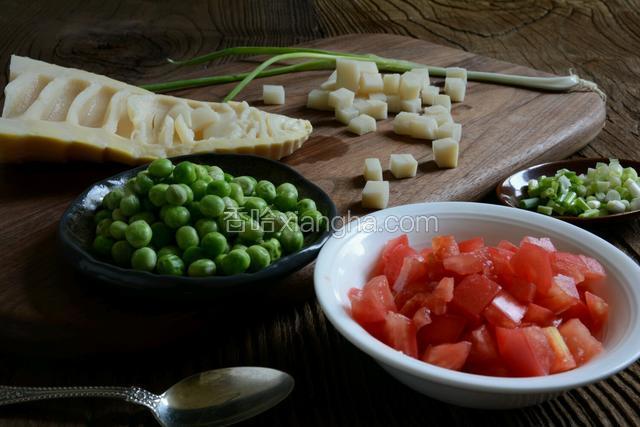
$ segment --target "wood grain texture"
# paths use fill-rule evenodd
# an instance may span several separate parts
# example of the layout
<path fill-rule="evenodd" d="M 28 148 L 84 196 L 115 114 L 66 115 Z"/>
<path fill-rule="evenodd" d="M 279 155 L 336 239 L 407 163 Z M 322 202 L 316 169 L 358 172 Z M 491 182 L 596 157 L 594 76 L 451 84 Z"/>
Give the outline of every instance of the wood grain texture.
<path fill-rule="evenodd" d="M 107 298 L 101 291 L 72 284 L 70 270 L 47 267 L 56 256 L 54 225 L 67 200 L 91 182 L 121 169 L 115 165 L 75 165 L 62 169 L 35 164 L 26 168 L 1 169 L 0 196 L 2 213 L 0 235 L 6 252 L 29 258 L 29 270 L 17 272 L 9 257 L 2 270 L 0 297 L 6 300 L 11 274 L 26 274 L 38 297 L 30 316 L 48 318 L 52 327 L 39 333 L 56 337 L 44 346 L 32 346 L 30 356 L 11 355 L 18 342 L 24 342 L 24 324 L 0 321 L 2 335 L 12 333 L 15 339 L 0 342 L 0 383 L 16 385 L 137 384 L 158 392 L 182 376 L 205 369 L 246 364 L 274 366 L 292 373 L 297 381 L 296 391 L 283 404 L 246 425 L 421 425 L 425 423 L 465 425 L 488 423 L 523 425 L 639 425 L 640 417 L 640 367 L 637 363 L 611 379 L 572 392 L 539 406 L 518 411 L 488 412 L 460 409 L 422 397 L 389 378 L 375 363 L 344 341 L 326 321 L 312 297 L 310 283 L 302 284 L 297 276 L 278 287 L 267 301 L 251 303 L 240 318 L 218 308 L 157 307 L 144 300 L 123 304 L 124 297 Z M 64 2 L 1 0 L 0 64 L 6 64 L 11 53 L 33 56 L 51 62 L 93 70 L 135 83 L 217 73 L 223 64 L 211 64 L 194 71 L 168 67 L 162 60 L 167 56 L 182 58 L 237 44 L 287 45 L 349 33 L 389 33 L 409 36 L 561 75 L 573 67 L 582 77 L 594 80 L 609 94 L 607 127 L 579 155 L 639 158 L 638 131 L 640 84 L 640 18 L 638 1 L 519 1 L 505 2 L 375 0 L 359 1 L 201 1 L 161 3 L 141 0 Z M 0 410 L 0 423 L 10 425 L 148 425 L 154 422 L 144 411 L 121 403 L 86 401 L 21 405 Z M 593 230 L 638 260 L 640 249 L 640 226 L 635 222 L 613 230 Z M 74 308 L 85 321 L 79 331 L 69 327 L 55 301 L 63 292 L 67 308 L 93 294 L 94 304 Z M 60 358 L 49 355 L 64 353 L 66 346 L 79 345 L 74 336 L 92 330 L 83 347 L 97 350 L 97 354 Z M 168 343 L 157 325 L 170 320 L 190 333 Z M 124 328 L 136 331 L 120 350 L 112 348 Z M 59 288 L 38 289 L 50 275 L 60 275 Z M 146 340 L 159 345 L 147 351 L 125 351 Z M 54 184 L 57 180 L 69 183 L 62 188 Z"/>

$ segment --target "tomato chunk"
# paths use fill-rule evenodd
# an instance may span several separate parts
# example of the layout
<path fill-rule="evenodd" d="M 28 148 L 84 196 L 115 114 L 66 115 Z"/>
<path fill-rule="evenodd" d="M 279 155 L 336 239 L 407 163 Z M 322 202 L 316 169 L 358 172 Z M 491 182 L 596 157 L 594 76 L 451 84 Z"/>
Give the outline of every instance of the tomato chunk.
<path fill-rule="evenodd" d="M 481 237 L 474 237 L 474 238 L 459 242 L 458 245 L 460 253 L 466 253 L 473 252 L 480 249 L 484 247 L 484 239 Z"/>
<path fill-rule="evenodd" d="M 554 356 L 550 369 L 550 373 L 554 373 L 566 371 L 576 367 L 576 363 L 562 336 L 556 327 L 545 327 L 543 330 L 551 348 Z"/>
<path fill-rule="evenodd" d="M 438 281 L 443 278 L 446 274 L 443 264 L 441 260 L 437 259 L 436 255 L 432 252 L 426 253 L 423 250 L 422 254 L 427 269 L 428 279 L 431 281 Z"/>
<path fill-rule="evenodd" d="M 547 375 L 549 372 L 553 356 L 551 349 L 544 334 L 539 327 L 531 327 L 511 329 L 496 327 L 496 338 L 500 355 L 509 368 L 511 373 L 517 376 L 532 376 Z"/>
<path fill-rule="evenodd" d="M 413 357 L 417 357 L 417 352 L 416 329 L 411 319 L 408 318 L 398 313 L 388 312 L 385 318 L 384 331 L 385 342 L 390 346 L 395 349 L 402 352 L 407 355 Z"/>
<path fill-rule="evenodd" d="M 595 338 L 591 334 L 585 325 L 577 319 L 572 319 L 560 325 L 558 329 L 575 360 L 579 367 L 600 353 L 603 348 L 601 343 Z"/>
<path fill-rule="evenodd" d="M 472 346 L 469 356 L 469 363 L 477 366 L 480 365 L 485 365 L 489 363 L 497 361 L 498 357 L 498 352 L 494 338 L 486 325 L 481 325 L 480 327 L 470 332 L 466 339 L 471 342 Z"/>
<path fill-rule="evenodd" d="M 501 290 L 487 307 L 483 310 L 483 316 L 493 325 L 508 328 L 514 328 L 518 326 L 525 314 L 527 307 L 519 302 L 509 294 Z"/>
<path fill-rule="evenodd" d="M 498 243 L 497 247 L 514 253 L 518 250 L 518 246 L 517 246 L 510 242 L 506 240 L 502 240 Z"/>
<path fill-rule="evenodd" d="M 555 252 L 552 256 L 552 267 L 555 274 L 560 274 L 571 277 L 573 278 L 576 284 L 583 282 L 585 278 L 583 271 L 586 271 L 586 266 L 578 255 L 564 252 Z"/>
<path fill-rule="evenodd" d="M 525 242 L 538 246 L 542 248 L 548 252 L 556 252 L 556 249 L 551 240 L 547 237 L 537 238 L 529 236 L 525 236 L 520 243 L 520 247 Z"/>
<path fill-rule="evenodd" d="M 423 326 L 429 325 L 428 324 L 432 323 L 430 310 L 426 307 L 420 307 L 414 314 L 412 320 L 416 328 L 416 330 L 420 330 Z"/>
<path fill-rule="evenodd" d="M 474 274 L 465 277 L 455 288 L 453 297 L 451 304 L 459 311 L 472 319 L 476 319 L 485 307 L 490 303 L 500 290 L 500 286 L 496 283 L 483 275 Z"/>
<path fill-rule="evenodd" d="M 580 297 L 574 281 L 571 277 L 562 275 L 555 275 L 553 279 L 552 285 L 547 294 L 537 299 L 537 303 L 542 306 L 547 308 L 557 314 L 561 313 L 580 301 Z"/>
<path fill-rule="evenodd" d="M 464 253 L 448 257 L 443 260 L 443 265 L 445 269 L 460 275 L 466 275 L 475 273 L 479 273 L 483 271 L 483 259 L 472 253 Z"/>
<path fill-rule="evenodd" d="M 578 319 L 585 325 L 589 328 L 591 328 L 591 317 L 588 309 L 585 303 L 581 301 L 578 301 L 568 309 L 560 314 L 562 321 L 566 321 L 574 318 Z"/>
<path fill-rule="evenodd" d="M 448 314 L 437 316 L 432 316 L 431 319 L 432 319 L 431 323 L 421 328 L 418 332 L 418 341 L 421 347 L 423 348 L 429 345 L 436 345 L 444 343 L 452 343 L 458 341 L 464 329 L 467 322 L 464 317 Z"/>
<path fill-rule="evenodd" d="M 511 264 L 517 276 L 536 284 L 537 292 L 543 295 L 547 293 L 552 284 L 552 280 L 553 274 L 550 259 L 550 253 L 541 247 L 525 241 L 511 259 Z"/>
<path fill-rule="evenodd" d="M 397 309 L 392 294 L 385 276 L 376 276 L 369 281 L 364 287 L 361 293 L 357 292 L 350 292 L 349 297 L 351 301 L 351 310 L 353 318 L 360 324 L 379 322 L 384 321 L 388 311 L 396 311 Z"/>
<path fill-rule="evenodd" d="M 603 299 L 598 296 L 587 291 L 584 295 L 585 295 L 585 299 L 586 305 L 588 309 L 591 321 L 592 330 L 596 333 L 600 333 L 603 327 L 607 320 L 609 308 L 607 303 Z"/>
<path fill-rule="evenodd" d="M 450 235 L 445 236 L 437 236 L 432 238 L 432 248 L 434 254 L 438 260 L 443 260 L 450 256 L 458 255 L 460 252 L 458 246 L 454 237 Z"/>
<path fill-rule="evenodd" d="M 408 283 L 425 281 L 427 277 L 427 269 L 421 258 L 419 258 L 413 254 L 404 258 L 401 268 L 393 286 L 393 290 L 396 292 L 400 292 Z"/>
<path fill-rule="evenodd" d="M 376 276 L 384 274 L 384 267 L 392 252 L 396 246 L 400 245 L 409 246 L 408 234 L 404 234 L 396 238 L 390 240 L 386 243 L 375 267 L 372 273 L 372 276 Z"/>
<path fill-rule="evenodd" d="M 438 366 L 454 370 L 461 370 L 465 363 L 469 354 L 471 347 L 471 343 L 466 341 L 462 341 L 454 344 L 443 344 L 427 348 L 422 358 L 423 361 Z"/>
<path fill-rule="evenodd" d="M 502 279 L 501 284 L 505 290 L 513 296 L 519 301 L 523 303 L 529 303 L 533 301 L 536 295 L 537 290 L 535 284 L 525 279 L 515 276 L 504 276 Z"/>
<path fill-rule="evenodd" d="M 384 265 L 384 274 L 390 283 L 395 283 L 395 282 L 399 275 L 406 258 L 409 257 L 418 257 L 418 255 L 414 249 L 404 244 L 400 244 L 394 247 Z"/>
<path fill-rule="evenodd" d="M 593 258 L 589 257 L 585 255 L 578 255 L 581 259 L 585 266 L 584 274 L 586 282 L 595 282 L 603 279 L 606 275 L 604 268 L 598 261 Z"/>
<path fill-rule="evenodd" d="M 508 277 L 516 275 L 511 265 L 511 258 L 513 257 L 514 253 L 508 250 L 493 247 L 489 247 L 487 252 L 490 259 L 493 265 L 494 272 L 500 280 L 505 277 Z"/>
<path fill-rule="evenodd" d="M 541 327 L 548 326 L 552 326 L 556 318 L 554 313 L 550 310 L 537 304 L 531 303 L 527 305 L 527 310 L 523 318 L 523 322 L 529 324 L 534 324 Z"/>

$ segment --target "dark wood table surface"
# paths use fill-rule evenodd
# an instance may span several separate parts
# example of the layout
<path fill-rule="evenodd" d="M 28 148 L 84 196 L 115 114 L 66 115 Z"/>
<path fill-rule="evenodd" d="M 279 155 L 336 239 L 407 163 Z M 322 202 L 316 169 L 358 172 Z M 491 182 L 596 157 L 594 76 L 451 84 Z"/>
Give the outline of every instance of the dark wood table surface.
<path fill-rule="evenodd" d="M 12 52 L 66 65 L 83 67 L 131 82 L 156 81 L 166 77 L 163 58 L 191 56 L 234 45 L 288 45 L 341 34 L 386 32 L 414 37 L 562 75 L 572 69 L 585 78 L 596 81 L 608 95 L 607 126 L 593 142 L 576 155 L 583 157 L 609 156 L 639 160 L 640 78 L 640 2 L 631 0 L 555 1 L 518 0 L 509 2 L 446 0 L 423 1 L 401 0 L 324 1 L 294 0 L 174 1 L 56 0 L 0 0 L 0 63 L 4 68 Z M 608 380 L 572 391 L 536 407 L 507 411 L 483 411 L 458 408 L 418 395 L 389 377 L 378 365 L 343 339 L 325 319 L 313 295 L 312 282 L 281 299 L 238 304 L 236 314 L 198 307 L 199 326 L 164 344 L 133 352 L 123 348 L 67 354 L 55 340 L 24 354 L 9 342 L 0 342 L 0 385 L 139 385 L 158 392 L 184 376 L 207 369 L 240 365 L 263 365 L 286 370 L 298 382 L 292 395 L 276 408 L 249 421 L 244 425 L 472 425 L 481 423 L 531 425 L 640 425 L 640 364 L 636 364 Z M 144 409 L 102 399 L 32 403 L 0 409 L 0 424 L 20 426 L 83 425 L 154 425 L 154 420 Z M 638 261 L 640 250 L 640 225 L 636 222 L 594 230 Z M 19 236 L 2 228 L 0 240 L 9 247 L 20 245 Z M 9 168 L 1 176 L 4 185 L 14 185 Z M 4 221 L 5 227 L 19 224 L 19 217 Z M 149 323 L 149 334 L 159 334 Z M 39 304 L 54 313 L 44 300 Z M 139 302 L 141 309 L 152 303 Z M 110 168 L 100 169 L 107 176 Z"/>

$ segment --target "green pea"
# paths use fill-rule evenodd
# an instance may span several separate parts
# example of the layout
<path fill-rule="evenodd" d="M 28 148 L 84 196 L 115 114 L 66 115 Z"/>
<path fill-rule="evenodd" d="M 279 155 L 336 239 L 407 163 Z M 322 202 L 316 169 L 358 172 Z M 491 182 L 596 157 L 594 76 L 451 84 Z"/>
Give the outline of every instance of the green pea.
<path fill-rule="evenodd" d="M 157 256 L 156 252 L 152 249 L 148 247 L 144 247 L 138 249 L 133 252 L 131 259 L 131 265 L 134 270 L 148 271 L 149 272 L 153 271 L 156 266 L 157 260 Z"/>
<path fill-rule="evenodd" d="M 199 238 L 197 232 L 195 228 L 191 226 L 182 226 L 177 230 L 176 235 L 176 241 L 180 249 L 185 249 L 192 246 L 197 246 L 199 243 Z"/>
<path fill-rule="evenodd" d="M 239 274 L 245 272 L 249 268 L 251 260 L 249 256 L 246 251 L 238 249 L 230 251 L 222 260 L 221 269 L 225 275 L 230 275 Z"/>
<path fill-rule="evenodd" d="M 167 225 L 161 222 L 156 222 L 151 225 L 152 234 L 152 238 L 151 242 L 155 248 L 161 248 L 166 246 L 173 242 L 174 233 L 172 231 Z"/>
<path fill-rule="evenodd" d="M 190 219 L 190 213 L 188 209 L 182 206 L 168 206 L 164 214 L 164 221 L 168 227 L 175 229 L 188 224 Z"/>
<path fill-rule="evenodd" d="M 250 258 L 250 263 L 249 270 L 254 272 L 258 271 L 267 267 L 271 262 L 269 251 L 263 247 L 259 245 L 254 245 L 249 247 L 246 251 Z"/>
<path fill-rule="evenodd" d="M 208 258 L 203 248 L 196 246 L 192 246 L 187 248 L 184 252 L 182 256 L 184 263 L 188 266 L 199 259 L 203 259 Z"/>
<path fill-rule="evenodd" d="M 214 180 L 207 185 L 206 193 L 211 195 L 215 195 L 221 197 L 225 197 L 230 195 L 231 191 L 230 184 L 223 180 Z"/>
<path fill-rule="evenodd" d="M 179 276 L 183 275 L 185 267 L 183 261 L 177 255 L 169 254 L 165 254 L 157 259 L 157 263 L 156 267 L 159 274 L 163 274 Z"/>
<path fill-rule="evenodd" d="M 148 211 L 144 211 L 146 212 L 140 212 L 130 217 L 129 222 L 130 223 L 140 220 L 147 222 L 149 224 L 153 224 L 155 221 L 155 216 L 152 212 Z"/>
<path fill-rule="evenodd" d="M 302 231 L 307 232 L 314 232 L 319 231 L 319 229 L 324 220 L 323 215 L 317 210 L 313 209 L 311 210 L 307 210 L 302 212 L 300 216 L 300 227 Z"/>
<path fill-rule="evenodd" d="M 204 216 L 214 218 L 219 217 L 224 212 L 225 208 L 225 204 L 222 198 L 218 196 L 214 195 L 207 195 L 201 199 L 200 204 L 200 210 Z"/>
<path fill-rule="evenodd" d="M 213 258 L 223 253 L 227 252 L 228 248 L 228 244 L 226 239 L 224 235 L 218 232 L 210 232 L 203 237 L 201 242 L 201 246 L 204 250 L 208 257 Z"/>
<path fill-rule="evenodd" d="M 140 211 L 140 201 L 138 197 L 133 194 L 125 196 L 121 199 L 119 207 L 123 215 L 130 216 L 135 214 Z"/>
<path fill-rule="evenodd" d="M 102 256 L 109 256 L 111 252 L 111 249 L 115 241 L 110 237 L 102 235 L 97 235 L 94 240 L 92 246 L 93 250 L 98 254 Z"/>
<path fill-rule="evenodd" d="M 199 200 L 205 196 L 207 191 L 208 185 L 208 183 L 203 179 L 199 179 L 192 184 L 191 185 L 191 189 L 193 193 L 193 196 L 195 200 Z"/>
<path fill-rule="evenodd" d="M 288 183 L 283 183 L 278 186 L 276 190 L 277 193 L 294 193 L 296 198 L 298 197 L 298 193 L 297 189 L 294 184 Z"/>
<path fill-rule="evenodd" d="M 178 184 L 182 186 L 183 186 L 184 189 L 187 195 L 187 198 L 186 203 L 191 203 L 194 199 L 194 195 L 192 190 L 190 186 L 186 184 Z"/>
<path fill-rule="evenodd" d="M 120 201 L 125 194 L 124 190 L 121 188 L 115 188 L 109 192 L 103 199 L 102 203 L 106 208 L 111 210 L 115 209 L 119 207 Z"/>
<path fill-rule="evenodd" d="M 199 259 L 194 262 L 189 266 L 188 271 L 188 275 L 192 277 L 202 277 L 211 276 L 215 275 L 216 271 L 216 266 L 214 262 L 208 259 Z"/>
<path fill-rule="evenodd" d="M 282 254 L 282 248 L 280 242 L 275 237 L 265 241 L 259 245 L 266 249 L 269 254 L 271 262 L 275 261 L 280 258 L 281 258 Z"/>
<path fill-rule="evenodd" d="M 203 165 L 196 164 L 194 166 L 197 180 L 202 179 L 205 177 L 209 177 L 209 169 L 207 166 Z"/>
<path fill-rule="evenodd" d="M 238 183 L 234 182 L 233 182 L 229 184 L 231 189 L 229 196 L 230 197 L 236 201 L 240 206 L 244 205 L 244 193 L 242 188 Z"/>
<path fill-rule="evenodd" d="M 296 210 L 299 212 L 303 212 L 309 210 L 316 210 L 317 208 L 316 204 L 314 200 L 307 198 L 305 198 L 298 201 L 297 204 Z"/>
<path fill-rule="evenodd" d="M 184 186 L 179 184 L 173 184 L 168 186 L 166 193 L 166 200 L 168 204 L 175 206 L 182 206 L 187 202 L 188 196 L 187 192 Z"/>
<path fill-rule="evenodd" d="M 110 227 L 113 222 L 111 219 L 107 218 L 100 221 L 96 227 L 96 235 L 110 236 Z"/>
<path fill-rule="evenodd" d="M 146 246 L 151 242 L 152 234 L 151 228 L 147 222 L 139 220 L 128 225 L 127 229 L 125 231 L 125 238 L 134 248 L 138 248 Z"/>
<path fill-rule="evenodd" d="M 195 225 L 198 235 L 201 239 L 207 234 L 211 232 L 218 231 L 218 227 L 216 222 L 210 219 L 203 218 L 198 220 Z"/>
<path fill-rule="evenodd" d="M 148 175 L 149 174 L 145 171 L 138 173 L 135 179 L 134 185 L 134 189 L 137 194 L 142 195 L 146 195 L 149 191 L 154 185 L 154 180 Z"/>
<path fill-rule="evenodd" d="M 225 174 L 223 170 L 219 167 L 217 166 L 209 166 L 209 176 L 215 181 L 221 181 L 225 180 Z"/>
<path fill-rule="evenodd" d="M 249 212 L 251 217 L 256 218 L 260 218 L 265 210 L 266 210 L 268 206 L 266 201 L 259 197 L 246 197 L 244 207 L 245 211 Z"/>
<path fill-rule="evenodd" d="M 123 240 L 125 237 L 125 232 L 128 226 L 126 222 L 117 220 L 119 221 L 113 221 L 110 226 L 109 229 L 109 234 L 116 240 Z"/>
<path fill-rule="evenodd" d="M 213 259 L 215 260 L 213 260 L 217 267 L 218 266 L 222 265 L 222 262 L 225 257 L 226 257 L 226 253 L 222 253 L 224 254 L 220 254 Z"/>
<path fill-rule="evenodd" d="M 248 249 L 248 247 L 247 246 L 240 243 L 237 243 L 232 246 L 231 250 L 239 249 L 244 250 Z"/>
<path fill-rule="evenodd" d="M 292 230 L 288 228 L 283 229 L 279 240 L 282 246 L 284 252 L 288 254 L 296 252 L 302 249 L 304 241 L 304 237 L 301 231 L 297 230 Z"/>
<path fill-rule="evenodd" d="M 218 217 L 218 227 L 220 231 L 226 234 L 231 234 L 238 233 L 243 230 L 244 224 L 244 220 L 240 216 L 237 211 L 233 210 L 228 210 Z"/>
<path fill-rule="evenodd" d="M 203 215 L 200 208 L 200 202 L 198 201 L 193 201 L 184 206 L 189 210 L 191 221 L 196 221 L 204 217 L 203 216 Z"/>
<path fill-rule="evenodd" d="M 131 264 L 131 259 L 134 249 L 126 240 L 121 240 L 114 243 L 111 249 L 111 255 L 116 265 L 123 267 L 129 267 Z"/>
<path fill-rule="evenodd" d="M 265 232 L 269 234 L 272 233 L 279 232 L 283 227 L 287 225 L 290 220 L 288 216 L 284 213 L 278 210 L 271 210 L 261 218 L 261 224 Z"/>
<path fill-rule="evenodd" d="M 223 197 L 223 201 L 225 205 L 225 210 L 234 210 L 234 211 L 239 209 L 239 206 L 237 202 L 233 199 L 229 197 Z"/>
<path fill-rule="evenodd" d="M 94 216 L 94 222 L 96 225 L 102 221 L 104 219 L 110 218 L 114 219 L 116 218 L 112 218 L 112 212 L 108 210 L 103 209 L 96 212 Z"/>
<path fill-rule="evenodd" d="M 173 207 L 169 205 L 166 205 L 162 206 L 159 212 L 159 216 L 162 221 L 164 221 L 166 216 L 166 212 Z"/>
<path fill-rule="evenodd" d="M 253 180 L 249 177 L 247 176 L 241 176 L 233 179 L 233 183 L 239 184 L 242 189 L 244 197 L 245 196 L 249 196 L 254 193 L 255 184 Z"/>
<path fill-rule="evenodd" d="M 262 228 L 258 222 L 250 219 L 245 221 L 242 229 L 239 234 L 239 238 L 244 242 L 257 242 L 263 238 L 264 232 Z"/>
<path fill-rule="evenodd" d="M 152 204 L 157 207 L 161 207 L 167 204 L 167 200 L 166 195 L 169 185 L 164 183 L 154 185 L 148 192 L 148 197 Z"/>
<path fill-rule="evenodd" d="M 257 196 L 263 199 L 268 203 L 273 203 L 276 197 L 276 189 L 273 183 L 269 181 L 265 180 L 260 180 L 256 185 L 255 191 Z"/>
<path fill-rule="evenodd" d="M 131 178 L 133 179 L 129 179 L 124 185 L 123 190 L 124 190 L 126 195 L 133 194 L 135 194 L 135 178 Z"/>
<path fill-rule="evenodd" d="M 175 182 L 178 183 L 190 184 L 197 180 L 196 172 L 194 164 L 188 161 L 183 161 L 176 165 L 173 171 L 173 177 Z"/>
<path fill-rule="evenodd" d="M 291 192 L 278 192 L 278 193 L 274 202 L 275 206 L 280 210 L 285 211 L 292 211 L 296 209 L 297 203 L 297 193 Z"/>
<path fill-rule="evenodd" d="M 157 159 L 153 161 L 148 167 L 148 171 L 151 176 L 159 178 L 164 178 L 170 176 L 173 171 L 173 166 L 172 162 L 168 159 Z"/>
<path fill-rule="evenodd" d="M 224 173 L 224 180 L 229 183 L 233 181 L 234 177 L 234 176 L 228 173 Z"/>
<path fill-rule="evenodd" d="M 165 255 L 173 255 L 180 256 L 180 250 L 176 246 L 171 245 L 163 247 L 158 251 L 157 256 L 159 258 Z"/>
<path fill-rule="evenodd" d="M 127 220 L 127 216 L 122 213 L 121 209 L 117 208 L 118 209 L 114 209 L 112 213 L 112 219 L 115 221 L 119 221 L 128 222 Z"/>

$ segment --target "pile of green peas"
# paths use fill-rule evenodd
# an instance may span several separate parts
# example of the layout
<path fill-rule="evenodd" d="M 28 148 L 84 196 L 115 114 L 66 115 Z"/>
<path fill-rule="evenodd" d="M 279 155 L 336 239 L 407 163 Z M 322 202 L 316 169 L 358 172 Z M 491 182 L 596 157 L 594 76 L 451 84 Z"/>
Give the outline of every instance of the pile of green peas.
<path fill-rule="evenodd" d="M 247 176 L 234 177 L 218 167 L 184 161 L 175 165 L 168 159 L 158 159 L 150 163 L 148 168 L 104 196 L 101 207 L 94 215 L 96 230 L 92 248 L 97 255 L 122 267 L 168 275 L 200 277 L 218 275 L 232 275 L 264 269 L 283 255 L 296 252 L 303 248 L 305 234 L 326 229 L 328 221 L 318 210 L 314 201 L 308 198 L 299 199 L 298 189 L 292 183 L 283 183 L 276 187 L 272 182 Z"/>

